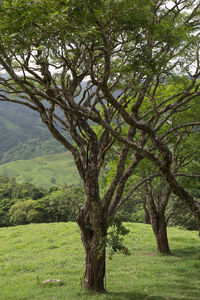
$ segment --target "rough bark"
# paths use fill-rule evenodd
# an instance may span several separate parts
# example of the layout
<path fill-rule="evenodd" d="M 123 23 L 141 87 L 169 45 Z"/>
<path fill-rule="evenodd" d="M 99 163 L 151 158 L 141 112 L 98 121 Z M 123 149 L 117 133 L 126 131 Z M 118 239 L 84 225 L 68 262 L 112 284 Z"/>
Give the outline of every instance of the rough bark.
<path fill-rule="evenodd" d="M 84 276 L 82 284 L 85 289 L 91 290 L 99 292 L 105 292 L 104 284 L 105 270 L 105 250 L 101 251 L 99 249 L 99 243 L 100 242 L 95 239 L 95 234 L 91 233 L 87 235 L 82 233 L 82 240 L 85 250 L 86 254 L 85 263 L 85 267 Z"/>
<path fill-rule="evenodd" d="M 99 193 L 98 176 L 98 171 L 96 167 L 96 163 L 97 159 L 94 159 L 92 153 L 88 160 L 88 169 L 84 179 L 84 183 L 86 198 L 87 199 L 85 203 L 81 209 L 77 218 L 77 222 L 80 228 L 81 232 L 81 237 L 85 251 L 85 267 L 84 276 L 82 284 L 85 289 L 90 290 L 101 293 L 105 291 L 104 285 L 105 267 L 105 248 L 102 242 L 106 238 L 107 230 L 107 224 L 106 217 L 104 213 Z"/>
<path fill-rule="evenodd" d="M 106 236 L 107 230 L 106 226 L 103 222 L 99 223 L 97 216 L 95 217 L 94 211 L 91 208 L 90 204 L 87 202 L 81 210 L 77 219 L 77 222 L 81 230 L 81 237 L 85 251 L 85 269 L 82 284 L 85 289 L 94 291 L 99 292 L 105 292 L 104 284 L 105 270 L 105 249 L 102 243 L 103 240 Z M 95 218 L 97 219 L 95 223 L 93 222 Z"/>

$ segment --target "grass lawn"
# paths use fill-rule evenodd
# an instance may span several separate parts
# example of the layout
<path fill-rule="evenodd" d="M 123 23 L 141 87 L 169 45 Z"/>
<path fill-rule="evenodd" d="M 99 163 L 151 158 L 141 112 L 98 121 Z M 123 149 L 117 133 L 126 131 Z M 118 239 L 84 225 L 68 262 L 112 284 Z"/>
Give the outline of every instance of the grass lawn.
<path fill-rule="evenodd" d="M 0 176 L 15 177 L 18 183 L 28 182 L 41 187 L 48 188 L 53 185 L 56 186 L 60 186 L 65 183 L 74 184 L 79 184 L 80 178 L 76 169 L 72 155 L 68 152 L 57 154 L 52 154 L 46 155 L 29 160 L 20 160 L 0 165 Z"/>
<path fill-rule="evenodd" d="M 112 261 L 107 260 L 107 267 L 106 282 L 108 294 L 102 295 L 90 295 L 83 291 L 80 284 L 84 269 L 84 252 L 80 238 L 80 233 L 78 227 L 75 223 L 52 223 L 50 224 L 35 224 L 6 228 L 0 228 L 0 300 L 58 300 L 89 299 L 93 300 L 100 299 L 127 300 L 176 300 L 180 299 L 189 300 L 200 300 L 200 239 L 197 233 L 173 228 L 169 228 L 169 241 L 172 252 L 172 256 L 157 256 L 155 248 L 155 242 L 150 225 L 126 223 L 126 227 L 131 231 L 126 238 L 126 243 L 132 254 L 128 257 L 118 254 L 113 257 Z M 54 278 L 63 280 L 63 285 L 44 285 L 41 281 Z"/>

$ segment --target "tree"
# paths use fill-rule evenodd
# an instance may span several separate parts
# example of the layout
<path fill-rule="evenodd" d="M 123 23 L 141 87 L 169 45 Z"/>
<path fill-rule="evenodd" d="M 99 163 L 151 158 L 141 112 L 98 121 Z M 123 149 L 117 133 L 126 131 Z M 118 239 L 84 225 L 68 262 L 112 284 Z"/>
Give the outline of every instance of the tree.
<path fill-rule="evenodd" d="M 144 189 L 142 197 L 147 204 L 152 226 L 156 239 L 158 252 L 167 254 L 170 253 L 169 245 L 167 235 L 167 224 L 172 214 L 176 211 L 175 207 L 177 204 L 177 199 L 174 199 L 169 185 L 162 178 L 161 174 L 155 174 L 151 165 L 148 164 L 144 165 L 144 160 L 142 166 L 140 166 L 140 176 L 144 178 L 146 176 L 151 174 L 152 178 L 144 184 Z M 192 179 L 196 186 L 195 178 L 199 178 L 199 165 L 198 161 L 199 151 L 199 132 L 198 127 L 194 130 L 191 126 L 187 126 L 180 131 L 175 133 L 175 138 L 172 134 L 170 137 L 170 145 L 172 156 L 172 164 L 171 169 L 175 177 L 182 177 Z M 191 110 L 196 108 L 194 106 L 193 108 L 182 113 L 182 116 L 170 119 L 171 130 L 181 125 L 183 120 L 185 121 L 188 117 L 188 114 L 191 114 Z M 173 206 L 174 208 L 171 214 L 167 209 L 167 207 L 170 200 L 174 202 Z M 189 184 L 185 180 L 184 185 L 191 191 Z M 193 121 L 195 121 L 195 115 L 193 112 Z M 183 211 L 187 209 L 184 205 Z"/>
<path fill-rule="evenodd" d="M 198 160 L 199 154 L 199 131 L 198 126 L 194 127 L 193 124 L 198 124 L 199 118 L 199 105 L 197 104 L 180 110 L 181 113 L 175 114 L 175 116 L 171 115 L 167 121 L 160 129 L 160 135 L 166 138 L 165 144 L 169 145 L 170 151 L 172 156 L 171 171 L 174 177 L 179 178 L 179 182 L 183 182 L 179 177 L 194 179 L 200 177 Z M 129 185 L 128 189 L 131 190 L 131 185 L 134 186 L 133 181 L 142 182 L 144 183 L 139 190 L 142 191 L 134 194 L 135 198 L 142 198 L 145 214 L 145 218 L 148 223 L 151 220 L 152 227 L 156 238 L 158 252 L 167 254 L 170 253 L 169 245 L 167 235 L 167 223 L 171 214 L 168 217 L 166 216 L 167 206 L 169 202 L 174 196 L 170 187 L 157 168 L 156 170 L 153 164 L 145 158 L 139 165 L 135 171 L 133 176 L 129 179 Z M 178 81 L 167 83 L 159 87 L 159 94 L 160 98 L 156 99 L 157 105 L 160 104 L 164 97 L 169 98 L 176 92 L 177 93 L 181 90 L 187 78 L 178 78 Z M 108 183 L 113 175 L 113 166 L 117 162 L 112 158 L 117 156 L 119 150 L 116 146 L 112 149 L 112 153 L 106 159 L 107 164 L 104 176 L 104 184 Z M 149 108 L 146 104 L 139 111 L 144 115 L 148 112 Z M 194 123 L 187 123 L 190 120 L 191 116 Z M 189 187 L 189 185 L 184 183 L 183 186 Z M 130 155 L 129 160 L 133 159 Z"/>
<path fill-rule="evenodd" d="M 170 126 L 167 135 L 161 136 L 162 128 L 171 117 L 183 109 L 187 109 L 187 104 L 196 101 L 199 91 L 198 79 L 199 74 L 198 47 L 198 39 L 194 32 L 198 29 L 198 1 L 175 1 L 173 8 L 168 8 L 167 1 L 148 0 L 126 2 L 114 0 L 102 1 L 81 1 L 77 0 L 51 1 L 39 1 L 12 0 L 1 2 L 0 15 L 0 67 L 9 75 L 0 77 L 1 91 L 0 101 L 7 101 L 24 105 L 38 112 L 42 120 L 53 136 L 73 154 L 76 166 L 83 181 L 86 201 L 80 209 L 77 220 L 86 254 L 86 260 L 83 287 L 104 293 L 105 257 L 105 246 L 102 251 L 102 241 L 106 240 L 108 227 L 120 206 L 126 201 L 128 195 L 123 196 L 123 191 L 129 178 L 144 157 L 152 161 L 166 179 L 172 191 L 188 204 L 198 218 L 200 214 L 200 205 L 177 181 L 170 167 L 172 162 L 170 149 L 166 143 L 170 132 Z M 117 139 L 122 145 L 118 158 L 115 175 L 104 195 L 100 195 L 99 176 L 108 150 L 115 145 Z M 160 86 L 166 85 L 172 77 L 179 78 L 180 74 L 175 77 L 174 70 L 183 72 L 195 61 L 196 68 L 179 92 L 165 98 L 160 93 Z M 65 130 L 69 132 L 74 144 L 65 138 Z M 98 124 L 100 132 L 98 136 L 93 126 Z M 142 184 L 138 183 L 132 190 L 131 193 Z M 190 50 L 195 54 L 191 62 Z M 142 114 L 144 106 L 148 107 L 146 113 Z M 131 153 L 133 160 L 126 160 Z M 191 5 L 193 10 L 186 11 Z"/>
<path fill-rule="evenodd" d="M 3 1 L 1 7 L 1 13 L 6 17 L 1 25 L 2 38 L 0 48 L 1 56 L 0 65 L 9 75 L 1 78 L 1 101 L 8 101 L 25 105 L 38 112 L 53 136 L 67 148 L 73 154 L 76 165 L 84 184 L 86 199 L 85 203 L 80 209 L 77 221 L 81 230 L 81 234 L 86 253 L 85 273 L 83 282 L 84 288 L 104 292 L 105 256 L 105 249 L 100 249 L 107 236 L 107 230 L 112 220 L 116 206 L 121 196 L 123 187 L 128 177 L 141 159 L 139 155 L 135 157 L 135 161 L 128 169 L 125 165 L 126 158 L 130 148 L 126 145 L 122 148 L 117 168 L 117 172 L 113 181 L 103 197 L 100 197 L 98 180 L 100 170 L 103 164 L 105 155 L 114 142 L 114 139 L 105 127 L 102 131 L 99 138 L 90 122 L 90 115 L 93 109 L 101 120 L 106 119 L 110 126 L 116 113 L 112 108 L 107 111 L 106 115 L 101 117 L 94 101 L 99 101 L 104 107 L 103 97 L 99 95 L 99 89 L 95 88 L 89 81 L 82 93 L 83 81 L 89 74 L 87 62 L 89 58 L 88 46 L 93 47 L 94 33 L 87 32 L 84 41 L 82 37 L 84 33 L 76 19 L 80 13 L 81 5 L 76 5 L 71 1 L 67 2 L 41 1 L 39 7 L 37 1 L 17 1 L 13 2 Z M 86 25 L 89 29 L 93 21 L 89 14 L 86 19 Z M 65 129 L 69 132 L 75 144 L 65 138 Z M 115 191 L 117 196 L 111 207 L 111 202 Z M 8 25 L 12 19 L 12 26 Z"/>

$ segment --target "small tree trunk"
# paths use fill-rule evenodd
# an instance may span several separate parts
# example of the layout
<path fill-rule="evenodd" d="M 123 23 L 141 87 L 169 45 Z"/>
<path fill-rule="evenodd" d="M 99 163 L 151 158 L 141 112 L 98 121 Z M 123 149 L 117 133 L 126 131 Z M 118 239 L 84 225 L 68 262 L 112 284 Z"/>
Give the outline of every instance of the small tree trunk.
<path fill-rule="evenodd" d="M 157 251 L 162 254 L 170 254 L 170 250 L 168 241 L 167 232 L 167 228 L 165 219 L 162 218 L 158 220 L 157 224 L 153 224 L 152 222 L 153 231 L 156 239 L 157 247 Z"/>
<path fill-rule="evenodd" d="M 143 206 L 145 215 L 144 217 L 145 221 L 145 224 L 151 224 L 151 220 L 148 207 L 147 204 L 147 200 L 145 196 L 142 197 L 143 202 Z"/>
<path fill-rule="evenodd" d="M 151 224 L 151 221 L 149 212 L 147 208 L 145 210 L 144 208 L 145 214 L 145 224 Z"/>
<path fill-rule="evenodd" d="M 152 190 L 152 186 L 150 183 L 146 183 L 145 187 L 146 191 L 146 200 L 148 205 L 149 211 L 152 227 L 156 240 L 157 246 L 157 250 L 159 253 L 166 254 L 170 254 L 170 252 L 167 234 L 167 223 L 165 219 L 165 208 L 169 198 L 170 194 L 170 190 L 168 186 L 167 186 L 165 190 L 162 194 L 162 197 L 158 196 L 157 201 L 154 202 L 154 196 Z"/>
<path fill-rule="evenodd" d="M 163 222 L 159 227 L 156 237 L 157 247 L 157 251 L 164 254 L 170 254 L 169 244 L 168 241 L 167 232 L 167 228 L 165 222 Z"/>

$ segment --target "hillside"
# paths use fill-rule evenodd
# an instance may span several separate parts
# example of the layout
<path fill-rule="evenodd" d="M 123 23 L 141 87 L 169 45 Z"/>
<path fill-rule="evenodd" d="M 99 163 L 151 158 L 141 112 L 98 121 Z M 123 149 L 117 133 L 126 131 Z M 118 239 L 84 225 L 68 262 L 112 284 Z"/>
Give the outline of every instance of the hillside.
<path fill-rule="evenodd" d="M 28 182 L 41 187 L 48 188 L 53 185 L 56 186 L 60 186 L 65 183 L 71 184 L 75 184 L 79 183 L 80 179 L 75 167 L 72 155 L 68 152 L 63 153 L 59 154 L 46 155 L 29 160 L 20 160 L 0 165 L 0 176 L 12 177 L 16 177 L 17 182 L 20 183 Z"/>
<path fill-rule="evenodd" d="M 41 137 L 46 138 L 50 136 L 47 130 L 41 122 L 37 113 L 25 107 L 20 105 L 3 102 L 4 103 L 0 103 L 0 138 L 1 144 L 0 155 L 2 156 L 4 152 L 6 152 L 11 149 L 11 148 L 32 138 Z"/>
<path fill-rule="evenodd" d="M 63 146 L 52 138 L 48 130 L 41 121 L 38 113 L 24 106 L 11 103 L 1 102 L 0 105 L 0 141 L 1 145 L 0 150 L 0 164 L 19 159 L 29 159 L 41 155 L 49 153 L 58 153 L 66 151 Z"/>
<path fill-rule="evenodd" d="M 80 238 L 78 226 L 74 223 L 51 223 L 49 224 L 36 224 L 7 228 L 0 228 L 0 258 L 1 262 L 0 275 L 0 280 L 1 300 L 48 300 L 52 299 L 63 300 L 90 299 L 89 295 L 82 291 L 80 284 L 84 269 L 84 252 Z M 199 282 L 200 278 L 199 272 L 200 268 L 199 238 L 196 232 L 190 232 L 183 230 L 173 228 L 169 228 L 169 239 L 172 251 L 172 256 L 158 256 L 155 251 L 155 242 L 150 225 L 127 223 L 126 226 L 131 231 L 126 238 L 126 244 L 131 252 L 130 256 L 126 257 L 120 254 L 115 255 L 112 261 L 107 259 L 107 270 L 106 281 L 107 289 L 109 293 L 101 296 L 93 295 L 91 299 L 136 300 L 199 300 L 200 290 Z M 59 286 L 45 285 L 41 281 L 53 278 L 60 279 L 64 282 Z"/>
<path fill-rule="evenodd" d="M 18 144 L 18 145 L 13 147 L 9 150 L 8 151 L 3 153 L 1 157 L 0 164 L 4 164 L 8 162 L 19 160 L 26 160 L 38 157 L 47 154 L 63 153 L 67 150 L 58 142 L 53 138 L 49 138 L 41 137 L 38 138 L 33 138 L 29 139 L 23 143 Z"/>

